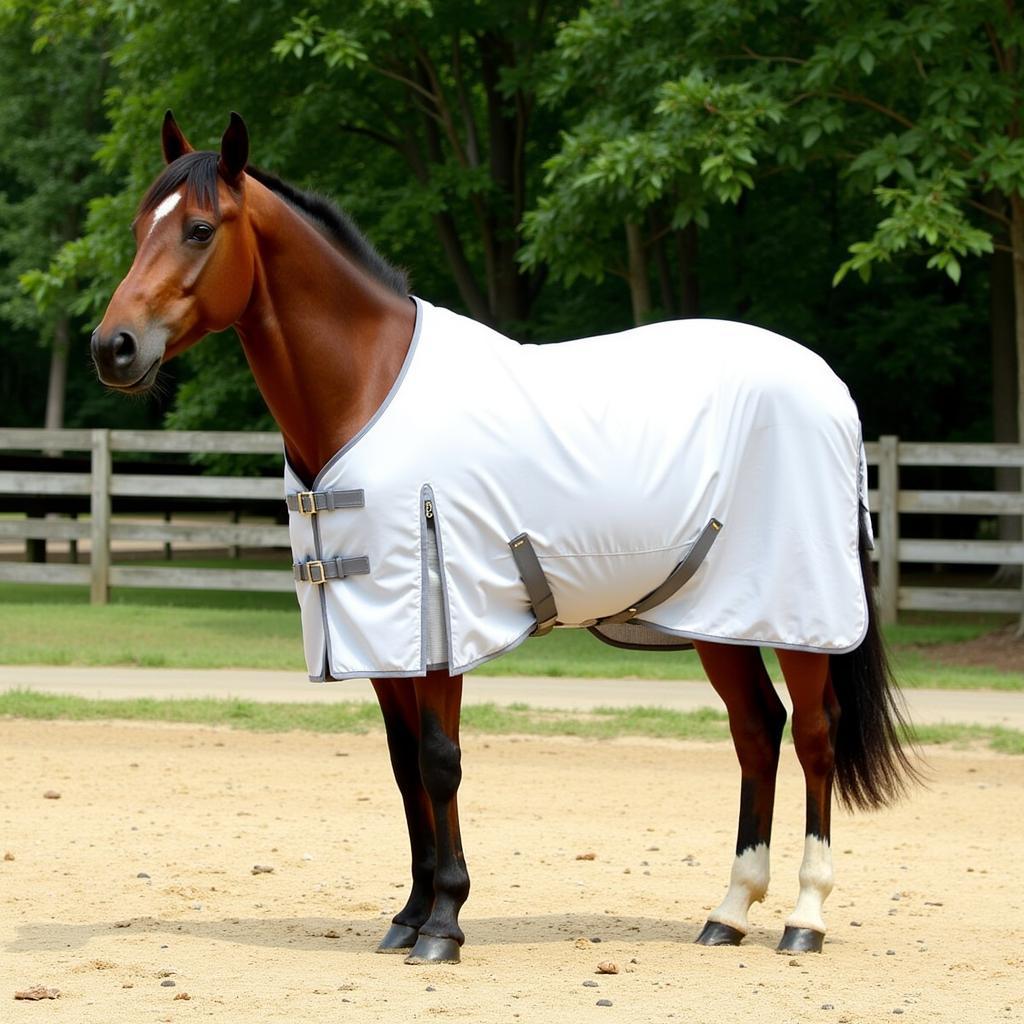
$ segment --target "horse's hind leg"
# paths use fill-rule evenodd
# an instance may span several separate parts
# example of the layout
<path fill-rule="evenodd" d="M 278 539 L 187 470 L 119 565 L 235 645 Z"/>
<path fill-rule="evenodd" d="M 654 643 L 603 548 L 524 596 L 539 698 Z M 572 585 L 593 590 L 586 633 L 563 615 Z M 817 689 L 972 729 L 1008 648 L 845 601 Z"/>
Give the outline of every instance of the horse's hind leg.
<path fill-rule="evenodd" d="M 769 677 L 757 648 L 696 641 L 695 646 L 710 681 L 725 703 L 728 711 L 730 728 L 741 769 L 740 807 L 735 859 L 725 900 L 711 913 L 696 942 L 708 946 L 738 944 L 747 932 L 749 906 L 765 897 L 769 880 L 769 852 L 779 751 L 786 713 Z"/>
<path fill-rule="evenodd" d="M 462 676 L 450 677 L 443 671 L 414 680 L 419 716 L 420 749 L 419 764 L 423 787 L 429 797 L 435 829 L 436 860 L 433 881 L 433 905 L 428 919 L 420 926 L 418 940 L 405 962 L 414 964 L 459 962 L 464 936 L 458 922 L 458 913 L 468 897 L 470 883 L 462 848 L 457 805 L 457 792 L 461 779 L 461 751 L 459 745 L 459 724 L 462 688 Z"/>
<path fill-rule="evenodd" d="M 420 773 L 420 728 L 415 689 L 412 682 L 406 679 L 381 679 L 372 681 L 383 715 L 392 767 L 402 797 L 410 841 L 412 864 L 412 887 L 406 904 L 395 916 L 377 951 L 383 953 L 404 952 L 415 945 L 421 925 L 428 919 L 433 903 L 435 856 L 434 824 L 430 800 L 423 786 Z"/>
<path fill-rule="evenodd" d="M 840 708 L 830 678 L 828 654 L 778 650 L 777 654 L 793 704 L 792 732 L 796 752 L 805 776 L 807 801 L 804 857 L 799 872 L 800 894 L 794 911 L 787 920 L 783 937 L 778 948 L 780 952 L 821 952 L 825 930 L 821 907 L 834 885 L 830 846 L 830 819 L 835 747 Z"/>

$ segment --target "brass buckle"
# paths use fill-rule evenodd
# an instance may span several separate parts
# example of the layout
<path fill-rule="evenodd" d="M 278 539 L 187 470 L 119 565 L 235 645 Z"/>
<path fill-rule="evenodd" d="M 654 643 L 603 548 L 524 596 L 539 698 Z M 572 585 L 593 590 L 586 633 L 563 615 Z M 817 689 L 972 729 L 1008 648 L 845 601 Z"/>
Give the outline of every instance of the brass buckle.
<path fill-rule="evenodd" d="M 296 493 L 297 503 L 297 511 L 303 515 L 312 515 L 317 513 L 317 509 L 315 503 L 315 492 L 310 491 Z M 304 499 L 308 499 L 309 507 L 305 507 Z"/>
<path fill-rule="evenodd" d="M 323 561 L 317 560 L 310 560 L 306 564 L 310 584 L 324 584 L 327 578 Z M 314 578 L 314 570 L 319 571 L 319 578 Z"/>

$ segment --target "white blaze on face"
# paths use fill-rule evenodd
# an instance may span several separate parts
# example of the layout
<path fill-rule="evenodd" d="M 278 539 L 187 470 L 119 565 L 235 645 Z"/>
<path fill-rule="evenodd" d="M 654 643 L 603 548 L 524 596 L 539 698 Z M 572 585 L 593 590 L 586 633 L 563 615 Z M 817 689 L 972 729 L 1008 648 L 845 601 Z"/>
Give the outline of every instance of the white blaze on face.
<path fill-rule="evenodd" d="M 748 911 L 752 903 L 762 901 L 767 893 L 769 882 L 769 847 L 763 842 L 747 848 L 734 859 L 728 891 L 725 898 L 718 908 L 708 915 L 708 920 L 730 926 L 745 934 L 749 930 Z"/>
<path fill-rule="evenodd" d="M 824 901 L 832 890 L 834 876 L 829 842 L 813 835 L 806 835 L 803 861 L 799 870 L 800 894 L 795 909 L 786 922 L 787 927 L 808 928 L 824 934 L 826 929 L 822 913 Z"/>
<path fill-rule="evenodd" d="M 153 219 L 149 230 L 147 234 L 147 239 L 151 234 L 160 221 L 174 210 L 181 200 L 183 194 L 179 191 L 169 195 L 159 204 L 154 212 Z"/>

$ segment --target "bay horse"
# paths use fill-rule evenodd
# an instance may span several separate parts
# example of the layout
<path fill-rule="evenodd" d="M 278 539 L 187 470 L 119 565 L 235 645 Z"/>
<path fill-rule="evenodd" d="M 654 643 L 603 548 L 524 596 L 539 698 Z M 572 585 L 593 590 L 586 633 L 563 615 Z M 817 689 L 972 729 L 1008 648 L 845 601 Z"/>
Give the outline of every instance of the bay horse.
<path fill-rule="evenodd" d="M 370 558 L 322 558 L 320 543 L 326 509 L 362 507 L 364 490 L 316 490 L 338 458 L 378 420 L 407 369 L 427 305 L 410 299 L 404 275 L 387 264 L 336 207 L 249 165 L 249 136 L 243 120 L 233 112 L 218 151 L 194 151 L 168 110 L 161 131 L 166 167 L 143 198 L 133 225 L 138 253 L 92 336 L 92 353 L 101 382 L 116 391 L 135 395 L 151 388 L 162 365 L 209 333 L 235 327 L 259 388 L 284 437 L 295 550 L 316 543 L 295 566 L 304 621 L 318 638 L 308 659 L 315 679 L 343 676 L 321 650 L 346 627 L 328 624 L 328 594 L 345 590 L 335 580 L 368 578 Z M 918 774 L 899 737 L 905 723 L 872 608 L 868 540 L 860 508 L 842 530 L 853 533 L 842 558 L 852 558 L 865 621 L 836 653 L 797 643 L 760 643 L 775 648 L 793 705 L 792 736 L 806 783 L 806 831 L 798 900 L 778 945 L 781 952 L 821 952 L 825 930 L 822 906 L 833 885 L 830 820 L 833 784 L 845 805 L 878 808 L 901 796 Z M 463 668 L 452 647 L 452 583 L 437 614 L 446 626 L 451 661 L 442 666 L 422 652 L 422 670 L 380 671 L 371 679 L 383 716 L 391 762 L 403 803 L 411 849 L 411 891 L 377 948 L 381 952 L 403 952 L 412 964 L 458 962 L 464 937 L 457 918 L 470 890 L 461 841 L 456 797 L 462 773 L 459 728 Z M 737 842 L 727 893 L 695 940 L 705 946 L 738 944 L 748 931 L 748 909 L 766 895 L 776 775 L 786 714 L 754 641 L 731 642 L 690 629 L 669 646 L 695 646 L 708 678 L 725 703 L 741 774 Z M 522 534 L 510 542 L 529 599 L 520 599 L 515 615 L 533 625 L 518 637 L 550 628 L 557 616 L 551 591 Z M 434 537 L 434 563 L 441 543 L 456 544 L 457 530 L 435 535 L 435 496 L 425 488 L 417 529 Z M 769 351 L 810 366 L 807 350 L 764 333 L 757 338 Z M 613 620 L 630 628 L 651 600 L 588 625 L 596 629 Z M 429 316 L 457 334 L 468 321 L 434 310 Z M 703 555 L 722 523 L 712 518 L 697 543 Z M 427 622 L 415 590 L 395 598 Z M 721 430 L 748 412 L 725 409 Z M 567 344 L 588 346 L 594 360 L 603 350 L 598 340 Z M 423 554 L 423 579 L 439 571 Z M 395 444 L 384 461 L 401 461 L 404 452 Z M 421 340 L 419 364 L 436 350 Z M 497 444 L 514 448 L 516 437 L 498 437 Z M 827 601 L 830 584 L 826 579 L 819 600 Z M 542 346 L 557 355 L 568 346 Z"/>

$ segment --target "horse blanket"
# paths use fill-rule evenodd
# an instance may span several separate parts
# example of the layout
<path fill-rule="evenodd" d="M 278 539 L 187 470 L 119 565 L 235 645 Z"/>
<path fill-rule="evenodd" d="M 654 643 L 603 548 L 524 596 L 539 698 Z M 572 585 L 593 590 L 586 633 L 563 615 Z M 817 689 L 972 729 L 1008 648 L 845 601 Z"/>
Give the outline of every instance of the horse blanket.
<path fill-rule="evenodd" d="M 591 626 L 611 642 L 636 646 L 685 646 L 694 639 L 839 653 L 858 647 L 867 629 L 867 608 L 859 554 L 859 530 L 866 519 L 866 480 L 859 418 L 847 389 L 817 354 L 757 326 L 712 320 L 671 321 L 607 336 L 547 345 L 520 344 L 472 320 L 418 299 L 415 332 L 403 367 L 388 397 L 368 424 L 327 463 L 309 488 L 286 463 L 285 485 L 307 664 L 311 679 L 417 676 L 441 666 L 458 675 L 515 647 L 536 628 L 535 609 L 509 542 L 525 533 L 549 586 L 560 625 Z M 673 595 L 619 628 L 602 630 L 600 619 L 628 609 L 666 580 L 714 520 L 722 527 L 694 573 Z"/>

